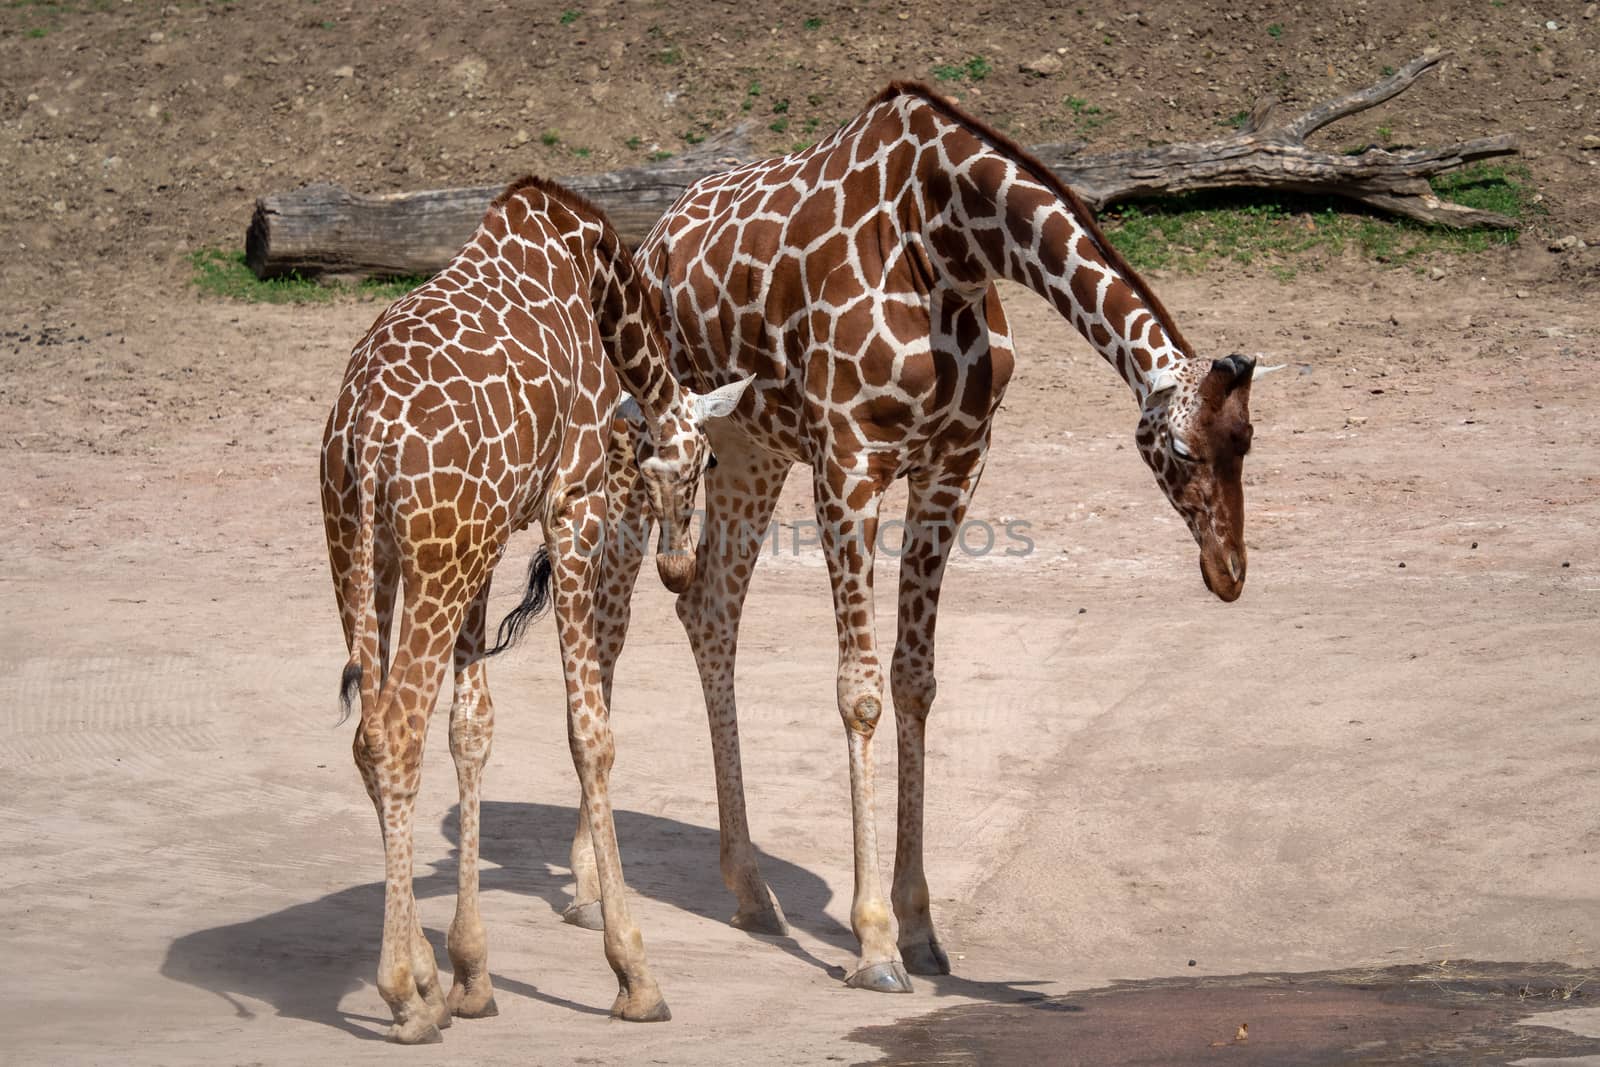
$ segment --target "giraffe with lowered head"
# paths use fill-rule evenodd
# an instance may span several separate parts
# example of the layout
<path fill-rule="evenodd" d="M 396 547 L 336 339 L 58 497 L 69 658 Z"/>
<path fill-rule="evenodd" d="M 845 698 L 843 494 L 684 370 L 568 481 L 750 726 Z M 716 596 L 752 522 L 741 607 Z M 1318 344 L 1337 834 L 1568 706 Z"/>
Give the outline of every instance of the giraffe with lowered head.
<path fill-rule="evenodd" d="M 346 709 L 360 697 L 354 759 L 379 816 L 385 852 L 386 894 L 377 988 L 395 1016 L 389 1037 L 402 1043 L 437 1042 L 451 1018 L 496 1015 L 478 899 L 480 785 L 494 730 L 486 678 L 486 604 L 493 570 L 512 533 L 537 521 L 545 533 L 522 607 L 501 626 L 502 647 L 552 593 L 566 686 L 568 739 L 581 784 L 581 805 L 606 932 L 604 952 L 620 983 L 612 1014 L 636 1022 L 670 1017 L 627 907 L 608 791 L 614 749 L 599 667 L 596 578 L 605 552 L 608 466 L 633 460 L 616 413 L 620 385 L 630 394 L 633 431 L 652 448 L 652 461 L 626 483 L 642 489 L 662 530 L 658 561 L 664 583 L 680 588 L 692 566 L 689 515 L 708 453 L 705 421 L 732 408 L 744 382 L 696 396 L 668 373 L 664 338 L 631 256 L 598 209 L 555 184 L 532 178 L 513 183 L 490 207 L 477 233 L 443 271 L 383 312 L 354 350 L 324 436 L 321 469 L 324 518 L 335 590 L 350 655 L 342 686 Z M 423 934 L 412 887 L 413 811 L 428 720 L 451 663 L 455 678 L 448 734 L 460 790 L 459 891 L 446 943 L 455 974 L 449 995 L 440 993 L 432 949 Z M 391 648 L 391 622 L 398 606 L 400 631 Z"/>
<path fill-rule="evenodd" d="M 788 929 L 781 908 L 760 874 L 745 812 L 734 690 L 734 662 L 742 602 L 782 484 L 794 464 L 808 469 L 833 594 L 838 634 L 837 706 L 848 748 L 855 872 L 851 922 L 861 948 L 849 985 L 887 992 L 909 992 L 912 974 L 948 974 L 949 964 L 933 925 L 923 864 L 924 730 L 935 696 L 934 635 L 941 580 L 953 541 L 981 475 L 997 407 L 1013 370 L 1014 349 L 994 283 L 1003 278 L 1026 286 L 1056 308 L 1124 380 L 1137 407 L 1136 447 L 1198 543 L 1205 586 L 1225 602 L 1239 597 L 1247 572 L 1241 466 L 1252 441 L 1247 398 L 1258 369 L 1248 357 L 1201 358 L 1146 283 L 1111 246 L 1074 192 L 1018 145 L 919 84 L 895 83 L 850 123 L 808 150 L 702 179 L 660 220 L 639 251 L 642 269 L 659 288 L 675 375 L 701 389 L 754 374 L 754 384 L 730 418 L 710 431 L 719 466 L 707 476 L 706 515 L 692 578 L 677 603 L 700 672 L 711 730 L 720 816 L 722 875 L 739 902 L 734 925 L 777 934 Z M 898 633 L 887 677 L 897 724 L 899 787 L 892 904 L 897 936 L 881 889 L 874 814 L 873 740 L 883 703 L 885 676 L 873 629 L 873 563 L 882 494 L 902 476 L 910 483 L 899 583 Z M 581 835 L 574 843 L 578 913 L 597 898 Z M 631 587 L 632 570 L 603 578 L 606 587 Z M 602 635 L 605 656 L 614 656 L 622 637 Z"/>

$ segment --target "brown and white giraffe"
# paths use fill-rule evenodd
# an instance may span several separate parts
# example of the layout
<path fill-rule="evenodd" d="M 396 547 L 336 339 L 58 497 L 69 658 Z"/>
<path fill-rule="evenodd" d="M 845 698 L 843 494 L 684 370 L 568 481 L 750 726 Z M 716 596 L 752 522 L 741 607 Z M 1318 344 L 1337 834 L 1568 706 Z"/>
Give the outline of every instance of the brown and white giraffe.
<path fill-rule="evenodd" d="M 612 427 L 621 383 L 637 402 L 634 416 L 654 449 L 652 463 L 629 483 L 643 486 L 662 531 L 661 577 L 680 587 L 692 565 L 688 518 L 702 469 L 710 457 L 703 433 L 704 420 L 732 409 L 744 382 L 700 397 L 681 387 L 667 370 L 665 341 L 630 254 L 598 209 L 552 183 L 524 178 L 495 200 L 474 237 L 441 273 L 384 311 L 354 350 L 324 436 L 321 470 L 324 519 L 336 594 L 350 656 L 344 683 L 345 708 L 360 693 L 354 757 L 381 821 L 387 878 L 378 989 L 395 1016 L 390 1036 L 403 1043 L 436 1041 L 453 1014 L 472 1017 L 496 1014 L 478 902 L 479 790 L 494 723 L 486 680 L 485 614 L 491 574 L 513 532 L 538 521 L 545 535 L 519 619 L 539 610 L 551 579 L 567 696 L 567 725 L 606 928 L 605 953 L 620 982 L 612 1014 L 639 1021 L 669 1018 L 626 904 L 607 786 L 614 750 L 598 662 L 596 582 L 605 548 L 607 458 L 630 457 L 622 426 Z M 413 811 L 428 720 L 452 661 L 454 680 L 449 736 L 460 787 L 459 893 L 447 940 L 455 978 L 448 996 L 441 994 L 431 947 L 423 936 L 412 888 Z M 398 597 L 400 632 L 391 649 L 390 632 Z"/>
<path fill-rule="evenodd" d="M 920 85 L 890 85 L 859 117 L 809 150 L 705 179 L 685 193 L 640 249 L 641 267 L 661 289 L 675 375 L 700 387 L 753 374 L 756 382 L 732 417 L 711 431 L 719 466 L 707 477 L 707 512 L 693 580 L 677 602 L 700 670 L 711 728 L 721 821 L 723 878 L 738 899 L 737 926 L 782 933 L 786 920 L 758 870 L 745 812 L 734 696 L 734 660 L 742 602 L 782 484 L 794 463 L 809 467 L 836 611 L 838 638 L 837 702 L 848 742 L 856 883 L 850 918 L 862 950 L 849 984 L 882 991 L 909 991 L 908 973 L 948 973 L 948 961 L 933 928 L 923 867 L 924 729 L 935 694 L 934 631 L 941 579 L 950 549 L 981 473 L 997 406 L 1013 369 L 1013 346 L 993 282 L 1009 278 L 1049 301 L 1118 372 L 1138 404 L 1137 447 L 1198 542 L 1205 585 L 1225 602 L 1240 595 L 1245 576 L 1241 466 L 1252 436 L 1247 407 L 1254 362 L 1240 355 L 1214 361 L 1197 357 L 1153 292 L 1105 239 L 1079 198 L 1029 153 Z M 889 680 L 896 713 L 900 783 L 892 900 L 898 939 L 881 891 L 875 828 L 872 741 L 882 706 L 884 675 L 873 632 L 873 562 L 881 495 L 901 476 L 910 486 L 900 573 L 898 631 Z M 596 896 L 579 872 L 579 901 Z M 602 635 L 608 657 L 622 639 Z M 603 581 L 628 586 L 632 571 Z"/>

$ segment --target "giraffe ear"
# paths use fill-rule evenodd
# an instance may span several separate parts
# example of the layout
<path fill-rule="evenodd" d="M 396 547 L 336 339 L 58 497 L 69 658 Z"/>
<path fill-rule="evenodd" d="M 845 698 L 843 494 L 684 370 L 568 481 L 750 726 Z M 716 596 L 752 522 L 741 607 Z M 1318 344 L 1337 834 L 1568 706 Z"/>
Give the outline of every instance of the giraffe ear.
<path fill-rule="evenodd" d="M 1172 393 L 1179 383 L 1178 376 L 1174 367 L 1168 367 L 1156 371 L 1151 377 L 1149 391 L 1146 398 L 1146 404 L 1150 405 L 1163 403 L 1170 399 Z"/>
<path fill-rule="evenodd" d="M 693 405 L 696 415 L 701 419 L 725 417 L 735 409 L 745 391 L 754 379 L 754 374 L 743 379 L 717 388 L 693 398 Z"/>
<path fill-rule="evenodd" d="M 1267 366 L 1258 364 L 1253 368 L 1252 375 L 1252 381 L 1257 380 L 1268 374 L 1279 371 L 1285 368 L 1286 364 L 1271 365 Z"/>
<path fill-rule="evenodd" d="M 635 399 L 631 396 L 624 396 L 616 410 L 616 415 L 622 418 L 637 430 L 645 430 L 646 422 L 642 410 Z"/>

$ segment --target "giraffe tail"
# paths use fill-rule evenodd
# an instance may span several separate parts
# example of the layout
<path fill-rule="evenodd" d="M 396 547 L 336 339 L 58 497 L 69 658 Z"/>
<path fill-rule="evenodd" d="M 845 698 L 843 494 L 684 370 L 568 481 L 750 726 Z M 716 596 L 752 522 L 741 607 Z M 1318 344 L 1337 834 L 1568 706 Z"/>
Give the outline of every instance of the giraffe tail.
<path fill-rule="evenodd" d="M 356 604 L 356 623 L 352 636 L 349 659 L 341 676 L 339 726 L 347 721 L 359 697 L 363 723 L 370 722 L 377 705 L 377 679 L 373 664 L 377 658 L 378 626 L 376 605 L 374 544 L 376 519 L 377 459 L 380 448 L 375 419 L 361 418 L 359 431 L 349 449 L 347 469 L 355 476 L 359 523 L 351 591 Z"/>
<path fill-rule="evenodd" d="M 486 652 L 485 656 L 492 656 L 507 650 L 520 639 L 528 624 L 542 614 L 549 605 L 549 588 L 552 575 L 552 568 L 547 546 L 541 545 L 535 552 L 530 563 L 527 586 L 523 599 L 501 622 L 497 630 L 495 645 Z"/>

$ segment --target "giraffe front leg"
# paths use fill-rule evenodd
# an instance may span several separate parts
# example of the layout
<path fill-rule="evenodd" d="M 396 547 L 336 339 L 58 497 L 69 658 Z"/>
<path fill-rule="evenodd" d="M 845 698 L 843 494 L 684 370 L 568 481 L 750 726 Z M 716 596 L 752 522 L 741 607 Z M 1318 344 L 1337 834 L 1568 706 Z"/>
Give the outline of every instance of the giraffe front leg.
<path fill-rule="evenodd" d="M 881 992 L 909 993 L 913 990 L 892 933 L 889 907 L 883 896 L 878 856 L 872 739 L 882 710 L 883 678 L 874 643 L 872 572 L 882 485 L 835 468 L 821 473 L 817 479 L 817 512 L 832 585 L 839 639 L 838 710 L 845 729 L 849 761 L 855 885 L 850 924 L 860 943 L 858 966 L 845 980 L 849 986 Z M 864 498 L 865 502 L 851 507 L 850 500 Z"/>
<path fill-rule="evenodd" d="M 489 587 L 487 581 L 469 609 L 455 648 L 455 679 L 449 730 L 450 748 L 457 772 L 459 793 L 458 894 L 455 914 L 447 934 L 447 950 L 452 964 L 453 982 L 445 1002 L 451 1015 L 467 1018 L 483 1018 L 499 1014 L 487 966 L 487 938 L 479 910 L 479 874 L 482 774 L 492 747 L 494 713 L 487 685 L 487 666 L 482 658 L 485 647 L 485 615 Z"/>
<path fill-rule="evenodd" d="M 568 736 L 593 846 L 603 921 L 605 955 L 618 979 L 619 989 L 611 1010 L 614 1016 L 630 1021 L 665 1021 L 671 1014 L 649 969 L 640 934 L 630 915 L 609 794 L 609 773 L 614 761 L 614 746 L 600 673 L 596 638 L 594 589 L 604 516 L 592 502 L 581 500 L 570 502 L 545 528 L 555 566 L 554 605 L 568 698 Z"/>
<path fill-rule="evenodd" d="M 898 945 L 907 968 L 912 974 L 937 975 L 950 973 L 949 960 L 934 930 L 924 863 L 925 727 L 935 696 L 935 629 L 943 574 L 981 472 L 987 447 L 982 445 L 970 454 L 946 458 L 937 476 L 919 473 L 911 478 L 900 577 L 897 643 L 890 677 L 896 713 L 899 780 L 895 866 L 891 897 L 899 928 Z"/>
<path fill-rule="evenodd" d="M 607 460 L 607 506 L 606 539 L 595 590 L 597 646 L 605 707 L 612 709 L 612 688 L 616 664 L 624 646 L 631 614 L 631 599 L 650 535 L 652 522 L 642 482 L 626 432 L 614 432 L 610 439 Z M 563 921 L 586 929 L 603 930 L 599 880 L 587 808 L 580 791 L 576 826 L 570 852 L 570 863 L 575 883 L 573 899 L 563 911 Z"/>
<path fill-rule="evenodd" d="M 762 875 L 751 836 L 743 787 L 735 683 L 737 643 L 742 608 L 773 510 L 791 465 L 789 461 L 759 449 L 732 432 L 715 426 L 710 430 L 719 465 L 708 472 L 705 491 L 706 517 L 696 555 L 696 574 L 690 586 L 679 598 L 675 609 L 688 637 L 700 675 L 711 736 L 720 827 L 720 869 L 723 881 L 736 898 L 737 909 L 731 925 L 752 933 L 786 936 L 790 930 L 781 906 Z"/>

